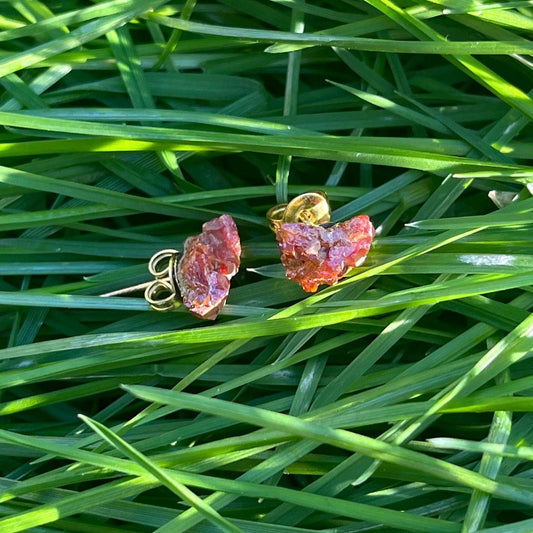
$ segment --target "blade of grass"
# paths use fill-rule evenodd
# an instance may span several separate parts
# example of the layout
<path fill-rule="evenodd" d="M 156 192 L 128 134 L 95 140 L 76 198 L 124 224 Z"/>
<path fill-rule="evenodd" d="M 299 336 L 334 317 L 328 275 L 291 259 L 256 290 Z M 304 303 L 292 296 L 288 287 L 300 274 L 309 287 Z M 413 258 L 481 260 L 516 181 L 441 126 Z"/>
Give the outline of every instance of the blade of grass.
<path fill-rule="evenodd" d="M 132 3 L 132 8 L 129 10 L 122 10 L 119 14 L 106 17 L 86 24 L 67 34 L 54 40 L 35 47 L 27 51 L 16 53 L 5 59 L 0 59 L 0 76 L 4 76 L 23 68 L 35 65 L 43 60 L 91 41 L 116 28 L 121 26 L 133 18 L 149 10 L 166 3 L 166 0 L 139 0 Z"/>
<path fill-rule="evenodd" d="M 168 404 L 176 407 L 207 412 L 214 415 L 232 418 L 238 421 L 269 428 L 328 444 L 352 451 L 357 451 L 374 458 L 395 463 L 408 468 L 415 468 L 422 472 L 428 473 L 445 480 L 454 481 L 462 485 L 481 490 L 505 499 L 510 499 L 528 504 L 533 498 L 525 491 L 490 480 L 478 474 L 454 465 L 361 435 L 342 430 L 333 429 L 323 424 L 313 423 L 291 416 L 215 399 L 201 397 L 181 392 L 170 391 L 142 386 L 124 386 L 124 389 L 138 397 L 150 401 Z"/>
<path fill-rule="evenodd" d="M 487 516 L 490 499 L 487 495 L 478 491 L 473 491 L 463 524 L 463 533 L 468 533 L 475 532 L 482 528 Z M 512 417 L 510 413 L 505 411 L 495 411 L 490 430 L 487 439 L 491 443 L 506 445 L 512 428 Z M 488 455 L 484 455 L 481 460 L 479 471 L 482 474 L 494 479 L 500 470 L 501 458 Z M 508 370 L 499 381 L 505 380 L 509 381 L 509 373 Z"/>
<path fill-rule="evenodd" d="M 187 21 L 149 13 L 148 18 L 165 26 L 195 33 L 239 38 L 245 42 L 278 43 L 295 44 L 311 46 L 333 46 L 345 49 L 353 49 L 369 51 L 418 54 L 416 53 L 449 55 L 454 54 L 500 54 L 529 53 L 533 47 L 533 43 L 486 41 L 471 41 L 421 42 L 358 38 L 311 34 L 298 34 L 287 32 L 260 30 L 245 28 L 225 27 Z"/>
<path fill-rule="evenodd" d="M 456 524 L 424 517 L 410 516 L 400 512 L 333 498 L 317 497 L 309 493 L 303 497 L 298 491 L 277 487 L 269 487 L 250 483 L 219 479 L 214 477 L 175 471 L 165 469 L 166 474 L 184 484 L 200 487 L 210 490 L 218 490 L 244 494 L 253 497 L 273 497 L 327 512 L 337 512 L 342 515 L 358 520 L 365 519 L 379 523 L 386 523 L 396 526 L 401 523 L 411 530 L 423 533 L 458 533 L 459 529 Z M 119 469 L 131 475 L 144 476 L 144 471 L 139 465 L 123 459 L 108 457 L 81 450 L 73 450 L 68 447 L 51 443 L 35 437 L 27 437 L 0 429 L 0 439 L 5 442 L 11 442 L 45 451 L 63 457 L 115 470 Z M 32 519 L 42 520 L 44 517 L 38 512 L 34 513 L 30 511 Z M 8 518 L 0 521 L 1 526 L 9 520 L 16 525 L 16 521 Z M 141 477 L 138 482 L 150 481 Z"/>
<path fill-rule="evenodd" d="M 102 424 L 80 414 L 81 420 L 85 422 L 88 426 L 110 444 L 122 453 L 132 461 L 138 464 L 161 483 L 191 506 L 198 510 L 204 517 L 217 526 L 222 531 L 230 533 L 242 533 L 241 529 L 223 517 L 183 484 L 169 476 L 152 461 L 114 433 Z"/>

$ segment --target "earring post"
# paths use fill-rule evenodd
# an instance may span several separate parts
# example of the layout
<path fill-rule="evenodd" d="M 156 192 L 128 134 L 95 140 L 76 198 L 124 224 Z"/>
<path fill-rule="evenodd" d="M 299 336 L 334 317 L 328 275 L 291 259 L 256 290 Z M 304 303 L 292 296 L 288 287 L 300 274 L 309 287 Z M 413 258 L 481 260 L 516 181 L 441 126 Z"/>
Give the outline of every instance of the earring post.
<path fill-rule="evenodd" d="M 144 290 L 154 282 L 150 281 L 144 283 L 120 289 L 99 295 L 102 297 L 106 297 L 119 296 L 132 293 L 137 292 Z"/>

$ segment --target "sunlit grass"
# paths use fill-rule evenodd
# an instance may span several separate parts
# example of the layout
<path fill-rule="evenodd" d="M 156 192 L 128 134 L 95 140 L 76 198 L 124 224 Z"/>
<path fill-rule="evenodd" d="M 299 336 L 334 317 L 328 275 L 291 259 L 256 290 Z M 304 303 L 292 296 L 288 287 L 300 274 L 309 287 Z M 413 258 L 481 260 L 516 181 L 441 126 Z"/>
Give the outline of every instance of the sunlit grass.
<path fill-rule="evenodd" d="M 533 503 L 532 460 L 533 248 L 531 51 L 532 1 L 435 0 L 431 2 L 230 0 L 176 4 L 161 0 L 115 0 L 93 3 L 26 0 L 0 4 L 0 273 L 0 417 L 0 532 L 203 533 L 353 533 L 366 531 L 444 533 L 531 533 Z M 225 212 L 238 223 L 243 249 L 242 264 L 224 309 L 215 323 L 197 320 L 179 302 L 170 313 L 154 312 L 140 294 L 103 298 L 99 295 L 149 281 L 147 262 L 158 249 L 177 248 L 206 221 Z M 378 230 L 367 261 L 334 286 L 309 294 L 286 278 L 265 214 L 270 207 L 311 189 L 328 193 L 334 223 L 365 212 Z"/>

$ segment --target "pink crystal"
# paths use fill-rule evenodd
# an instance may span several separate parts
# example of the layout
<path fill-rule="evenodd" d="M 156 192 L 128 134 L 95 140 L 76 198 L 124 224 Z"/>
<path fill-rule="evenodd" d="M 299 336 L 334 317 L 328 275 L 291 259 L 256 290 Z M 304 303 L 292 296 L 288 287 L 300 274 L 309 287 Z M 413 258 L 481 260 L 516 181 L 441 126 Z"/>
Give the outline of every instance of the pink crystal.
<path fill-rule="evenodd" d="M 195 315 L 201 318 L 214 320 L 225 303 L 230 287 L 230 280 L 238 271 L 240 264 L 241 247 L 240 240 L 236 225 L 232 217 L 228 215 L 222 215 L 203 224 L 201 234 L 189 238 L 185 241 L 183 255 L 177 266 L 177 277 L 178 285 L 184 305 Z"/>
<path fill-rule="evenodd" d="M 374 228 L 367 215 L 360 215 L 349 220 L 329 227 L 308 225 L 303 223 L 282 223 L 275 232 L 281 254 L 281 261 L 286 269 L 286 277 L 301 284 L 304 290 L 308 292 L 315 292 L 320 284 L 332 285 L 344 276 L 350 268 L 360 266 L 365 260 L 371 245 L 375 232 Z"/>

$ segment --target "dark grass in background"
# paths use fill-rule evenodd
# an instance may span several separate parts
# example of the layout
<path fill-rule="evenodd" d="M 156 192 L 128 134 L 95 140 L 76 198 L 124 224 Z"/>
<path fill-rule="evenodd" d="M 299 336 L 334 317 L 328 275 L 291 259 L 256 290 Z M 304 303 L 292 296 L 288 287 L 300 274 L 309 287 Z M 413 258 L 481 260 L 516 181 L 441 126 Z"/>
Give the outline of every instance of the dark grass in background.
<path fill-rule="evenodd" d="M 0 0 L 0 336 L 0 455 L 0 531 L 129 533 L 232 532 L 261 533 L 354 533 L 362 531 L 448 533 L 530 533 L 533 529 L 533 374 L 530 359 L 533 347 L 532 130 L 532 1 L 412 0 L 321 1 L 253 0 L 172 3 L 162 0 L 113 0 L 106 2 Z M 101 298 L 97 295 L 149 280 L 146 263 L 161 248 L 178 247 L 209 218 L 230 213 L 239 224 L 244 260 L 226 307 L 216 323 L 199 321 L 179 306 L 172 313 L 156 313 L 139 297 Z M 286 279 L 264 213 L 274 204 L 314 188 L 328 192 L 335 222 L 366 212 L 379 230 L 367 262 L 336 286 L 310 296 Z"/>

